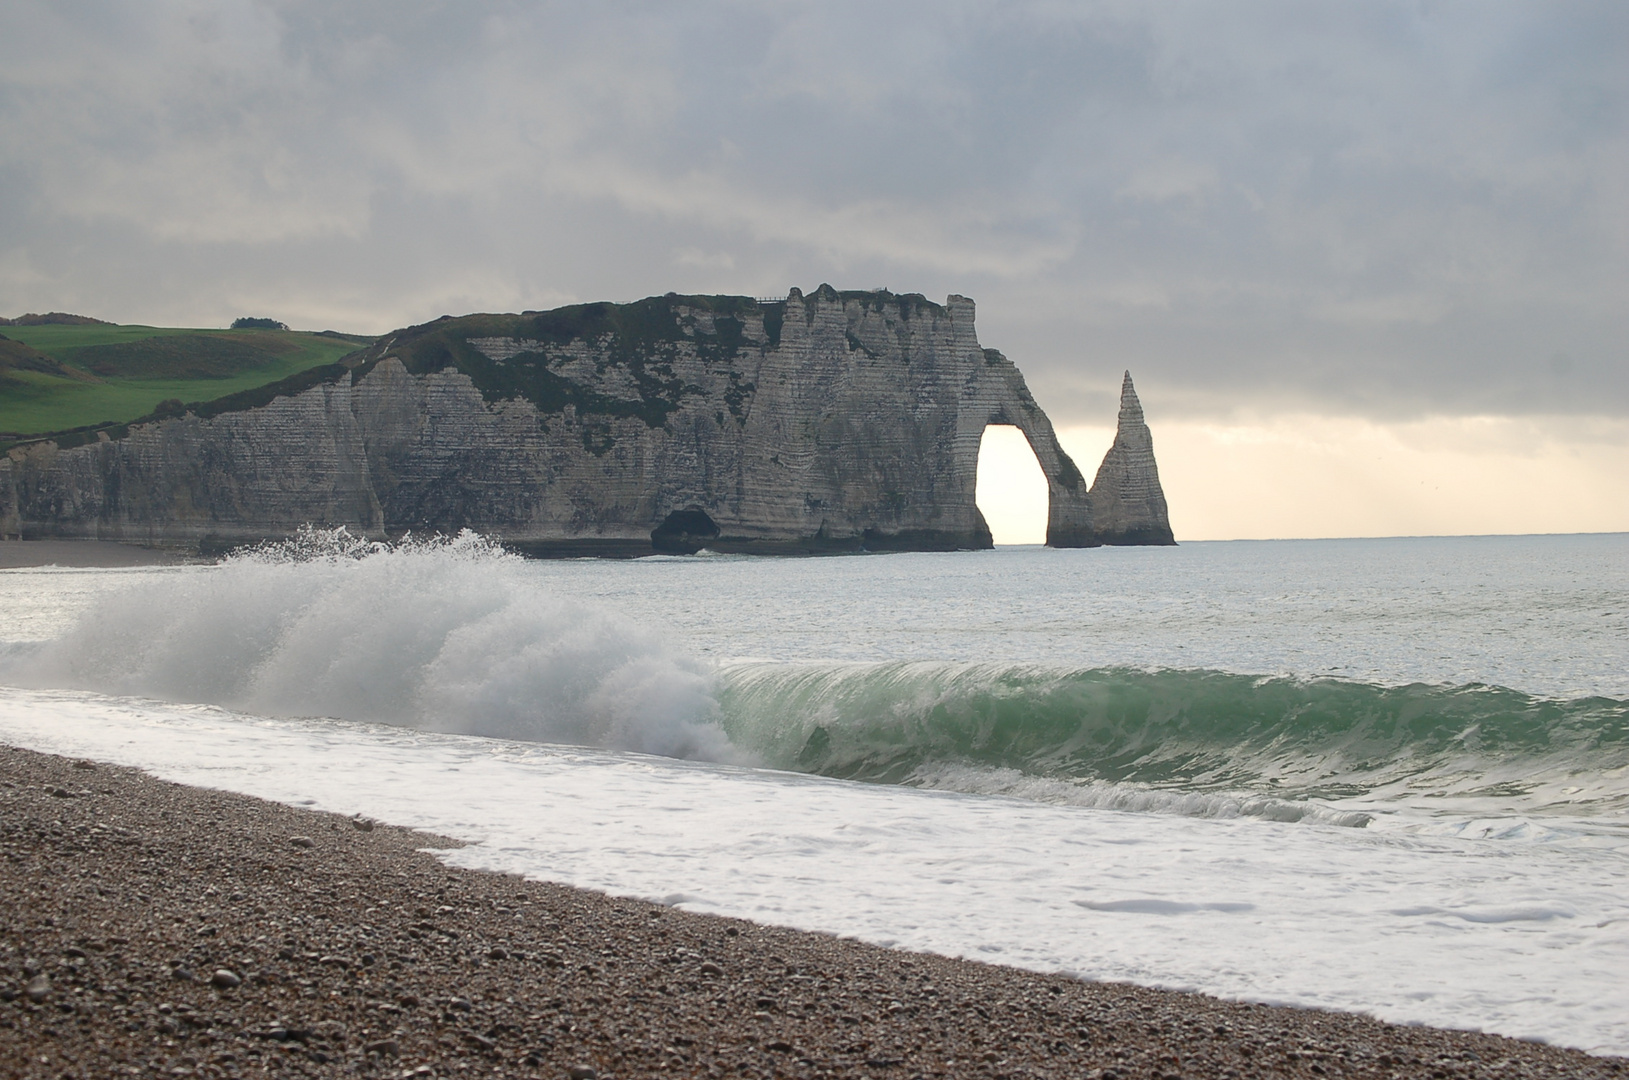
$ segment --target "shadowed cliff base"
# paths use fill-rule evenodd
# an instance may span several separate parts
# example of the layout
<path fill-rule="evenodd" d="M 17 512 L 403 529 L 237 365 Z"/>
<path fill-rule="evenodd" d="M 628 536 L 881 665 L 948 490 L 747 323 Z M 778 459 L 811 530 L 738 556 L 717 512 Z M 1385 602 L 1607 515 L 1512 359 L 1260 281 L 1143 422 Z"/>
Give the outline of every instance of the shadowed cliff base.
<path fill-rule="evenodd" d="M 51 566 L 66 568 L 111 568 L 167 565 L 197 560 L 189 552 L 119 543 L 90 540 L 0 540 L 0 570 L 38 568 Z"/>
<path fill-rule="evenodd" d="M 327 366 L 215 401 L 168 405 L 133 424 L 40 437 L 13 445 L 0 465 L 0 536 L 98 539 L 219 549 L 290 535 L 305 523 L 378 537 L 476 530 L 533 556 L 629 555 L 709 550 L 771 554 L 988 548 L 993 538 L 975 503 L 977 455 L 986 425 L 1013 425 L 1027 438 L 1049 486 L 1048 543 L 1062 547 L 1172 542 L 1148 431 L 1127 374 L 1116 441 L 1090 489 L 1011 361 L 976 340 L 973 301 L 953 294 L 941 306 L 913 293 L 843 292 L 824 286 L 807 296 L 794 288 L 784 301 L 671 294 L 627 304 L 578 305 L 546 312 L 448 317 L 396 332 Z"/>
<path fill-rule="evenodd" d="M 1145 529 L 1130 529 L 1118 532 L 1098 534 L 1096 538 L 1099 546 L 1175 546 L 1176 542 L 1169 529 L 1147 528 Z"/>

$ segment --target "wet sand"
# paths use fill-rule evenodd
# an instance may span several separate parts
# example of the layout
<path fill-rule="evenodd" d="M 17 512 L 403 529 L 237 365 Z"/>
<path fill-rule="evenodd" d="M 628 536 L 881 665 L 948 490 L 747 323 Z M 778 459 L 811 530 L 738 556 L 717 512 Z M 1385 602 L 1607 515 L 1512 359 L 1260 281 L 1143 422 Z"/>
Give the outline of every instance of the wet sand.
<path fill-rule="evenodd" d="M 149 1076 L 880 1077 L 1244 1078 L 1249 1077 L 1619 1077 L 1629 1062 L 1487 1035 L 1384 1024 L 1361 1016 L 1233 1003 L 1197 995 L 1100 984 L 882 948 L 493 874 L 448 868 L 426 850 L 454 843 L 408 830 L 159 781 L 136 770 L 0 748 L 0 1077 Z"/>
<path fill-rule="evenodd" d="M 174 549 L 150 548 L 136 545 L 104 541 L 84 540 L 0 540 L 0 569 L 14 569 L 53 566 L 72 568 L 113 568 L 209 561 Z"/>

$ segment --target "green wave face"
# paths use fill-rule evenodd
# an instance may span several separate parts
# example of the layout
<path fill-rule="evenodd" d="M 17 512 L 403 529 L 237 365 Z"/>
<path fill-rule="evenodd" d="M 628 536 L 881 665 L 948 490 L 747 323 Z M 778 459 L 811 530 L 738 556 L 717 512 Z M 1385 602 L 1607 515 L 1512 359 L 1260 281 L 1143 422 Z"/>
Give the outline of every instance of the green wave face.
<path fill-rule="evenodd" d="M 1548 700 L 1485 685 L 1385 687 L 1331 679 L 1262 678 L 1210 671 L 1106 669 L 1063 671 L 1018 666 L 894 663 L 878 665 L 743 665 L 723 671 L 718 692 L 726 730 L 734 743 L 775 767 L 885 783 L 914 783 L 942 765 L 975 766 L 1070 782 L 1128 784 L 1193 791 L 1225 791 L 1293 799 L 1385 798 L 1403 792 L 1531 800 L 1567 775 L 1589 775 L 1594 798 L 1623 803 L 1629 783 L 1610 774 L 1629 765 L 1629 702 L 1603 698 Z"/>

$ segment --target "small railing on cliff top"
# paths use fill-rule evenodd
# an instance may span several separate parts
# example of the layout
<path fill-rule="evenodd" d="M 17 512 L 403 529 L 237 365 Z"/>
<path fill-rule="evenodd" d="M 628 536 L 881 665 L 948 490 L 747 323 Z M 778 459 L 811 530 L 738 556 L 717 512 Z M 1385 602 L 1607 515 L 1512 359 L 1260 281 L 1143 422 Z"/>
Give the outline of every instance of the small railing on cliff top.
<path fill-rule="evenodd" d="M 755 300 L 758 305 L 767 305 L 783 303 L 787 300 L 787 296 L 776 296 L 772 297 L 756 297 Z"/>

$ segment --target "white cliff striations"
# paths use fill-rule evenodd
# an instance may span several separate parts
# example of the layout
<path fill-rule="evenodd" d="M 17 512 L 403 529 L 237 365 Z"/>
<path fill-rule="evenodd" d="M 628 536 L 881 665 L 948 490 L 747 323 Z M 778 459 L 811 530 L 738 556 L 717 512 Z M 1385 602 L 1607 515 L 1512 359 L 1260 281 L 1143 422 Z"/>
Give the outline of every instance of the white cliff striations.
<path fill-rule="evenodd" d="M 659 297 L 624 305 L 594 304 L 519 315 L 473 315 L 402 330 L 342 362 L 266 394 L 194 406 L 183 416 L 132 425 L 124 437 L 75 446 L 67 439 L 14 448 L 0 464 L 0 533 L 221 547 L 288 534 L 308 521 L 374 535 L 476 529 L 531 554 L 630 554 L 698 549 L 776 553 L 988 547 L 991 535 L 973 500 L 978 449 L 988 423 L 1023 429 L 1048 479 L 1050 544 L 1171 543 L 1146 428 L 1126 421 L 1091 493 L 1011 361 L 976 341 L 973 301 L 954 295 L 942 306 L 915 295 L 821 290 L 769 305 L 738 297 Z"/>

